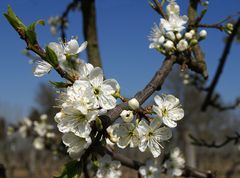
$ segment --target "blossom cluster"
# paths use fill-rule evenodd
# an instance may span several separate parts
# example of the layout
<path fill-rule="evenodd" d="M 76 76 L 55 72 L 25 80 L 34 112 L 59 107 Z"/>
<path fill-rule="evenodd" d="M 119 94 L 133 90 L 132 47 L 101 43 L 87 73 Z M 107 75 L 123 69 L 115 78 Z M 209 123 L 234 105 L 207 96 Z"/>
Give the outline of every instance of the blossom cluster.
<path fill-rule="evenodd" d="M 154 161 L 151 159 L 147 160 L 145 165 L 144 165 L 139 168 L 139 172 L 143 178 L 159 178 L 163 169 L 166 169 L 166 174 L 167 174 L 169 178 L 172 178 L 176 176 L 181 176 L 183 172 L 183 170 L 185 166 L 185 160 L 179 148 L 177 147 L 170 152 L 169 158 L 164 161 L 163 164 L 163 168 L 162 170 L 160 165 L 161 165 L 160 161 L 155 159 Z"/>
<path fill-rule="evenodd" d="M 63 27 L 66 28 L 68 27 L 68 22 L 66 21 L 67 20 L 59 16 L 51 16 L 50 18 L 49 16 L 48 23 L 50 26 L 50 30 L 52 34 L 52 35 L 56 35 L 57 33 L 57 31 L 59 27 L 61 24 L 62 23 L 63 23 Z"/>
<path fill-rule="evenodd" d="M 161 153 L 161 149 L 162 147 L 161 142 L 168 140 L 172 137 L 172 133 L 170 128 L 173 128 L 177 126 L 176 121 L 181 120 L 184 115 L 184 111 L 181 106 L 179 100 L 175 96 L 171 95 L 164 95 L 158 96 L 157 94 L 154 98 L 156 105 L 153 105 L 152 110 L 151 116 L 149 116 L 147 121 L 145 118 L 139 118 L 135 111 L 136 110 L 136 104 L 132 104 L 136 102 L 136 99 L 129 100 L 129 104 L 132 110 L 123 110 L 121 114 L 122 121 L 121 123 L 117 123 L 113 125 L 108 128 L 109 138 L 108 143 L 110 141 L 117 144 L 118 147 L 122 148 L 126 148 L 128 145 L 133 148 L 138 147 L 141 152 L 145 152 L 147 149 L 151 152 L 154 158 L 158 157 Z"/>
<path fill-rule="evenodd" d="M 185 16 L 180 16 L 180 6 L 174 1 L 176 0 L 171 0 L 167 6 L 166 9 L 167 15 L 167 19 L 162 18 L 161 17 L 159 26 L 155 23 L 154 26 L 149 37 L 150 42 L 149 48 L 153 48 L 156 49 L 162 53 L 166 55 L 170 55 L 175 53 L 176 52 L 183 52 L 187 50 L 198 43 L 198 41 L 202 40 L 202 39 L 206 38 L 207 33 L 206 30 L 201 30 L 198 35 L 197 35 L 195 30 L 191 29 L 193 30 L 183 31 L 186 29 L 185 25 L 186 25 L 188 21 L 188 17 L 184 15 Z"/>
<path fill-rule="evenodd" d="M 94 67 L 88 63 L 81 63 L 79 66 L 79 79 L 75 81 L 73 85 L 68 87 L 65 91 L 61 92 L 60 99 L 62 102 L 60 106 L 61 110 L 55 117 L 59 131 L 63 133 L 63 143 L 68 147 L 68 151 L 71 157 L 75 159 L 79 159 L 86 148 L 91 144 L 92 140 L 90 135 L 92 130 L 91 125 L 97 118 L 99 116 L 103 114 L 108 110 L 113 109 L 116 105 L 117 101 L 114 94 L 120 91 L 120 87 L 117 81 L 113 79 L 104 80 L 104 77 L 102 69 L 98 67 Z"/>
<path fill-rule="evenodd" d="M 14 127 L 9 127 L 8 130 L 8 134 L 9 136 L 13 134 L 14 133 L 19 133 L 22 138 L 32 138 L 32 143 L 34 148 L 38 150 L 43 150 L 45 147 L 47 141 L 55 138 L 54 126 L 53 125 L 48 123 L 47 118 L 48 120 L 48 116 L 45 114 L 41 114 L 39 120 L 32 121 L 32 120 L 28 118 L 24 118 L 21 122 L 18 127 L 12 128 Z"/>

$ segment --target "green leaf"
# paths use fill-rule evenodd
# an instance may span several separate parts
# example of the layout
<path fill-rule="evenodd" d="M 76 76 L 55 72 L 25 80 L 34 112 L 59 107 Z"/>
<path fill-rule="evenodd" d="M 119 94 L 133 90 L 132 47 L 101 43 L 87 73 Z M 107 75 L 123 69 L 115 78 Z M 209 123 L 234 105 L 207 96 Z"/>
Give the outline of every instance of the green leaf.
<path fill-rule="evenodd" d="M 18 32 L 22 31 L 20 32 L 25 32 L 26 28 L 26 27 L 22 22 L 20 19 L 21 18 L 18 18 L 12 9 L 10 5 L 9 4 L 8 9 L 6 13 L 4 13 L 4 15 L 7 19 L 10 24 L 11 24 L 13 28 L 17 30 Z"/>
<path fill-rule="evenodd" d="M 35 30 L 36 25 L 40 24 L 41 25 L 45 25 L 45 22 L 43 20 L 39 20 L 35 22 L 28 26 L 26 30 L 26 36 L 27 36 L 29 40 L 32 45 L 37 44 L 37 36 Z"/>
<path fill-rule="evenodd" d="M 68 83 L 60 82 L 48 81 L 53 85 L 54 85 L 55 88 L 66 88 L 70 85 Z"/>
<path fill-rule="evenodd" d="M 53 50 L 47 46 L 46 48 L 46 52 L 47 56 L 45 57 L 48 59 L 46 59 L 54 68 L 58 66 L 58 60 L 57 56 Z"/>
<path fill-rule="evenodd" d="M 63 170 L 60 176 L 54 176 L 54 178 L 77 178 L 81 175 L 82 169 L 82 162 L 76 161 L 71 161 L 66 164 L 65 165 Z"/>

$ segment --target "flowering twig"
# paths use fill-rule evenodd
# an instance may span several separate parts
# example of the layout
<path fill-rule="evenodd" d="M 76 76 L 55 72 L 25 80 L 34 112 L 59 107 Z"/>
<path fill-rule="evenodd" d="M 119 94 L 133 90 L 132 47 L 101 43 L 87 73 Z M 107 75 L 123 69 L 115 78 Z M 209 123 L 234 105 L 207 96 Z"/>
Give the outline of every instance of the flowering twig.
<path fill-rule="evenodd" d="M 207 66 L 205 62 L 204 55 L 201 48 L 199 44 L 196 44 L 192 49 L 195 57 L 198 63 L 202 65 L 204 77 L 205 79 L 206 77 L 207 80 L 208 76 Z M 196 17 L 197 15 L 197 11 L 198 5 L 200 1 L 198 0 L 190 0 L 189 3 L 188 13 L 189 21 L 189 27 L 191 30 L 191 25 L 195 24 L 197 21 Z M 197 27 L 194 27 L 196 28 L 192 28 L 196 31 L 197 31 Z"/>
<path fill-rule="evenodd" d="M 222 55 L 220 59 L 218 67 L 214 77 L 209 87 L 208 88 L 208 92 L 202 106 L 202 111 L 206 111 L 207 108 L 209 104 L 212 99 L 212 96 L 216 87 L 216 86 L 223 71 L 223 69 L 227 60 L 228 55 L 230 51 L 231 47 L 235 37 L 237 34 L 240 24 L 240 17 L 236 23 L 235 22 L 234 28 L 232 32 L 228 38 Z"/>
<path fill-rule="evenodd" d="M 221 143 L 216 143 L 216 141 L 211 141 L 213 142 L 209 143 L 205 140 L 203 139 L 199 139 L 195 137 L 192 135 L 190 135 L 190 137 L 192 140 L 192 144 L 196 146 L 204 147 L 213 148 L 220 148 L 232 142 L 236 145 L 237 144 L 240 142 L 240 134 L 237 132 L 236 131 L 234 136 L 226 136 L 226 139 Z"/>
<path fill-rule="evenodd" d="M 159 70 L 157 71 L 152 79 L 146 86 L 142 91 L 137 92 L 134 98 L 136 98 L 140 104 L 140 105 L 144 103 L 155 91 L 160 90 L 161 87 L 166 78 L 170 72 L 172 68 L 172 67 L 176 60 L 176 56 L 173 55 L 166 58 L 163 63 Z M 122 111 L 128 107 L 126 102 L 125 102 L 118 105 L 113 109 L 109 111 L 108 112 L 105 116 L 100 116 L 103 118 L 102 121 L 105 126 L 106 127 L 112 124 L 119 116 Z"/>

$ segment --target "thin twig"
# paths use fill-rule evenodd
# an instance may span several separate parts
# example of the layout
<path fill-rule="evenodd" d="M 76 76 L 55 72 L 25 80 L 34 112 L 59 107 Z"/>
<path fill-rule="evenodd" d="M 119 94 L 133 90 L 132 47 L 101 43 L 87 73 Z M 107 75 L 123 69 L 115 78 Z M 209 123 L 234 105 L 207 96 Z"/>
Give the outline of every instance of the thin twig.
<path fill-rule="evenodd" d="M 228 38 L 223 52 L 219 62 L 219 64 L 214 77 L 209 87 L 208 88 L 208 92 L 202 106 L 202 111 L 206 111 L 208 106 L 209 106 L 210 101 L 212 100 L 212 96 L 216 87 L 216 86 L 223 71 L 229 53 L 233 42 L 235 37 L 237 34 L 240 24 L 240 17 L 236 23 L 235 22 L 234 28 L 231 34 Z"/>
<path fill-rule="evenodd" d="M 237 132 L 236 131 L 234 136 L 226 136 L 226 139 L 221 143 L 216 143 L 216 141 L 211 141 L 213 142 L 209 143 L 205 140 L 200 138 L 197 138 L 192 135 L 189 135 L 189 136 L 192 140 L 192 142 L 191 143 L 196 146 L 202 147 L 213 148 L 219 148 L 223 147 L 232 142 L 236 145 L 237 144 L 240 142 L 240 134 Z"/>

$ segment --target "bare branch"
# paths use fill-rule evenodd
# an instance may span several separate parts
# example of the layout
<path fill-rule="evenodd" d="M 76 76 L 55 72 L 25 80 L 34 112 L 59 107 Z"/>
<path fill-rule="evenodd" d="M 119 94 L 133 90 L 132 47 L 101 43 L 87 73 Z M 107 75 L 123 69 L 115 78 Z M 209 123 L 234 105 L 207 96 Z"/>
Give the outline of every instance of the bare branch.
<path fill-rule="evenodd" d="M 163 18 L 167 19 L 167 17 L 164 11 L 160 2 L 158 1 L 160 0 L 153 0 L 153 4 L 154 3 L 153 5 L 150 1 L 151 4 L 150 4 L 153 9 L 160 14 Z"/>
<path fill-rule="evenodd" d="M 83 23 L 84 37 L 87 42 L 88 40 L 88 46 L 87 51 L 89 63 L 96 67 L 102 67 L 100 54 L 99 47 L 97 33 L 96 17 L 96 13 L 95 0 L 81 0 L 82 4 Z"/>
<path fill-rule="evenodd" d="M 202 111 L 206 111 L 209 104 L 212 99 L 212 96 L 216 87 L 216 86 L 223 71 L 229 53 L 233 42 L 235 37 L 237 34 L 240 24 L 240 17 L 236 23 L 235 22 L 234 28 L 231 34 L 228 38 L 222 55 L 220 59 L 218 67 L 214 77 L 209 87 L 208 88 L 208 92 L 202 106 Z"/>
<path fill-rule="evenodd" d="M 192 140 L 192 142 L 191 143 L 196 146 L 211 148 L 219 148 L 223 147 L 232 142 L 236 145 L 237 144 L 240 142 L 240 134 L 237 132 L 236 131 L 234 136 L 226 136 L 226 139 L 221 143 L 216 143 L 216 141 L 211 141 L 213 142 L 209 143 L 205 140 L 200 138 L 197 138 L 192 135 L 189 135 L 189 136 Z"/>

